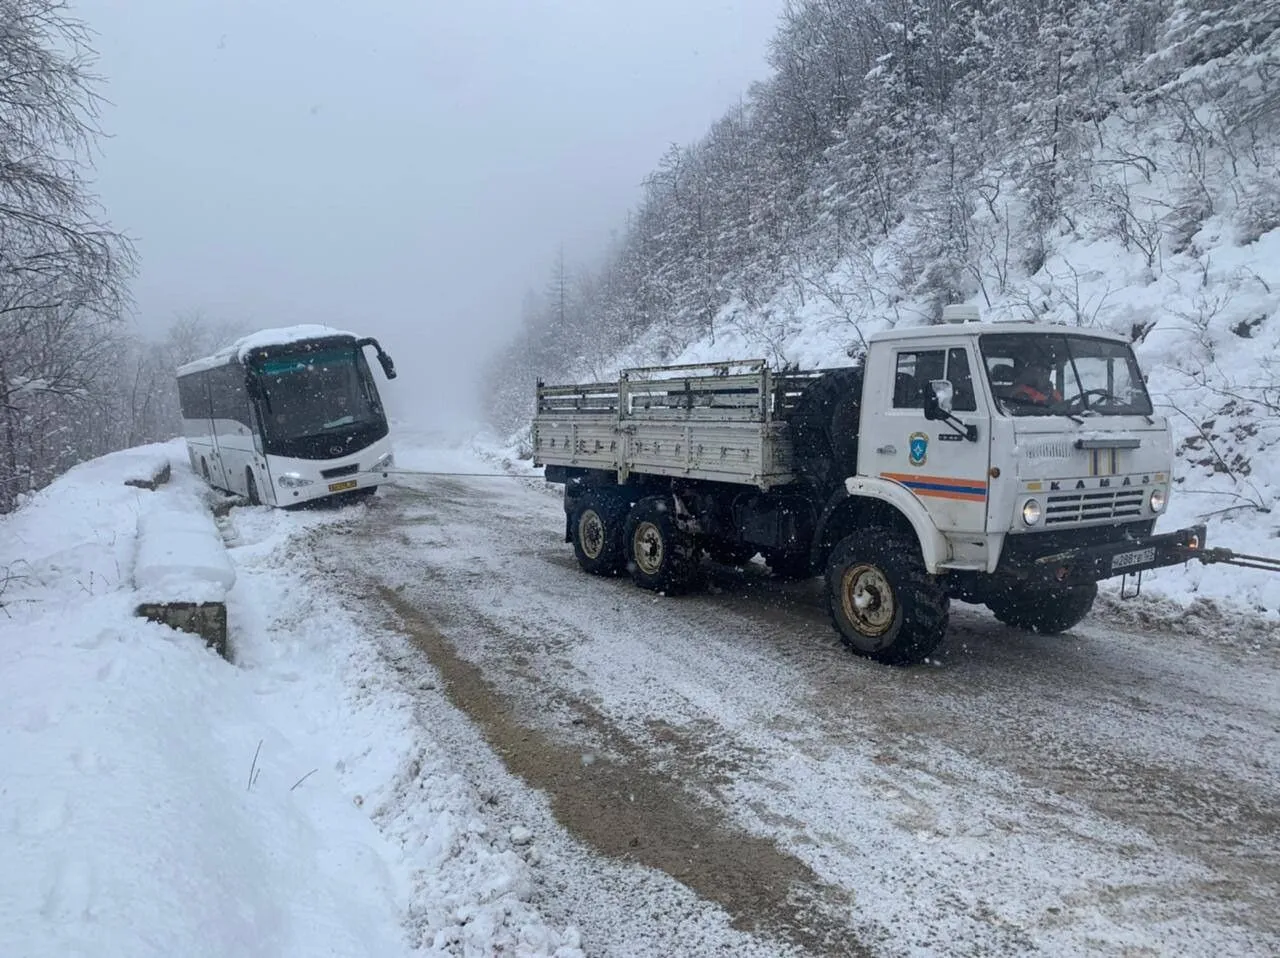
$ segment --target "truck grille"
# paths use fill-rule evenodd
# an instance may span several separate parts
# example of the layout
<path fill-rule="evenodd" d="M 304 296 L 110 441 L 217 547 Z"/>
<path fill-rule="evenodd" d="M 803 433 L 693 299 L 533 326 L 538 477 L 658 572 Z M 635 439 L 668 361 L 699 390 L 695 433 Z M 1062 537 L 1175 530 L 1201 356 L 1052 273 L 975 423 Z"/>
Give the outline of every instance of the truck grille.
<path fill-rule="evenodd" d="M 1123 489 L 1093 490 L 1048 496 L 1045 520 L 1047 525 L 1093 521 L 1137 518 L 1142 515 L 1145 491 L 1141 488 L 1128 487 Z"/>

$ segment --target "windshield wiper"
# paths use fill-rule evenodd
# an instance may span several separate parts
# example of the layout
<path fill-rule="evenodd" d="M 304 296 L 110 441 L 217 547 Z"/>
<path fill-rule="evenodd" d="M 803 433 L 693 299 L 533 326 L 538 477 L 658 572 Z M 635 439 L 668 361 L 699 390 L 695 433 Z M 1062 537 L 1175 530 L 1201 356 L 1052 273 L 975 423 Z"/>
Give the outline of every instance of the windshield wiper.
<path fill-rule="evenodd" d="M 1000 401 L 1007 405 L 1012 404 L 1023 410 L 1034 409 L 1040 412 L 1034 414 L 1049 416 L 1062 415 L 1079 424 L 1085 421 L 1068 409 L 1059 408 L 1064 405 L 1062 401 L 1050 404 L 1019 395 L 1001 397 Z M 1010 410 L 1016 415 L 1023 415 L 1027 413 Z"/>

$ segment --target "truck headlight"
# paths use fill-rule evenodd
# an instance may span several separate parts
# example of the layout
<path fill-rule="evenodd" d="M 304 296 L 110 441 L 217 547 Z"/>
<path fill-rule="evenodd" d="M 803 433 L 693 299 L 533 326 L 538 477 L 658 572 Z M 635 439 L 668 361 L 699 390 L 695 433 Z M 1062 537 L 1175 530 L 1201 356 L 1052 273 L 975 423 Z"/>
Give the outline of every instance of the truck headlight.
<path fill-rule="evenodd" d="M 371 471 L 376 471 L 390 469 L 394 464 L 394 457 L 393 452 L 389 451 L 376 458 L 372 466 Z"/>
<path fill-rule="evenodd" d="M 1167 495 L 1165 491 L 1161 489 L 1154 489 L 1149 496 L 1149 505 L 1152 512 L 1159 513 L 1163 511 L 1167 503 Z"/>
<path fill-rule="evenodd" d="M 1028 526 L 1034 526 L 1042 519 L 1042 508 L 1038 500 L 1033 498 L 1027 500 L 1022 507 L 1022 516 L 1024 523 Z"/>
<path fill-rule="evenodd" d="M 313 480 L 304 478 L 299 474 L 295 472 L 281 474 L 277 479 L 277 482 L 280 486 L 288 488 L 294 488 L 301 487 L 313 484 Z"/>

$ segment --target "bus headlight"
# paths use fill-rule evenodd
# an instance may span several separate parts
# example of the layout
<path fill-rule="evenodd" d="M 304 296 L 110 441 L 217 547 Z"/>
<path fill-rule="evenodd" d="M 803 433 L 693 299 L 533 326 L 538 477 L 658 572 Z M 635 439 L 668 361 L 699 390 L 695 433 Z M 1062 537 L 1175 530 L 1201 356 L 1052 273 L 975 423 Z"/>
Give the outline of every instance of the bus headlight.
<path fill-rule="evenodd" d="M 1022 507 L 1022 516 L 1024 523 L 1028 526 L 1034 526 L 1039 522 L 1042 516 L 1042 509 L 1040 504 L 1037 499 L 1032 498 L 1027 500 Z"/>
<path fill-rule="evenodd" d="M 304 478 L 298 473 L 293 472 L 281 474 L 277 479 L 277 483 L 281 486 L 287 488 L 297 488 L 313 484 L 313 480 Z"/>
<path fill-rule="evenodd" d="M 371 471 L 376 471 L 390 469 L 394 464 L 394 457 L 393 452 L 388 451 L 377 458 L 373 464 Z"/>
<path fill-rule="evenodd" d="M 1159 513 L 1165 509 L 1167 502 L 1167 495 L 1165 491 L 1161 489 L 1154 489 L 1151 493 L 1149 499 L 1149 505 L 1152 512 Z"/>

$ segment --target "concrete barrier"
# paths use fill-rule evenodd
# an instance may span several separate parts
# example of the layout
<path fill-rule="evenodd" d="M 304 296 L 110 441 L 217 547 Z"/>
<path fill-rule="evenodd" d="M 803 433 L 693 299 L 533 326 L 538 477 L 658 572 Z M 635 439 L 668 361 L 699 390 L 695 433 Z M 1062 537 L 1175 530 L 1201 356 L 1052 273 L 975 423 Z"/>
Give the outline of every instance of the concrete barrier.
<path fill-rule="evenodd" d="M 162 495 L 147 498 L 138 520 L 138 547 L 134 568 L 134 584 L 141 600 L 135 614 L 200 636 L 224 658 L 229 657 L 225 598 L 235 581 L 235 571 L 207 503 L 186 489 L 166 489 Z"/>
<path fill-rule="evenodd" d="M 168 460 L 155 464 L 144 473 L 140 473 L 125 479 L 125 485 L 154 491 L 169 481 L 171 477 L 171 466 Z"/>

